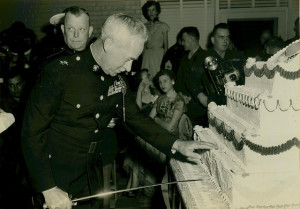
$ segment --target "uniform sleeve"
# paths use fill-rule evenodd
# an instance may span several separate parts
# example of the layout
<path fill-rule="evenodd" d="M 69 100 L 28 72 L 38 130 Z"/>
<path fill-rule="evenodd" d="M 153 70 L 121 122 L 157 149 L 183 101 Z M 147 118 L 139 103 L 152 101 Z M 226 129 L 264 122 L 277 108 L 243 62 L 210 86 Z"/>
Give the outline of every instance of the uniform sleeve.
<path fill-rule="evenodd" d="M 167 155 L 171 155 L 171 149 L 174 143 L 177 138 L 173 136 L 168 132 L 155 123 L 153 119 L 148 116 L 143 115 L 136 104 L 131 92 L 127 92 L 125 98 L 125 108 L 126 124 L 133 130 L 135 134 L 139 136 L 156 148 Z M 122 114 L 122 108 L 118 107 L 117 113 L 120 115 Z"/>
<path fill-rule="evenodd" d="M 53 178 L 49 158 L 49 153 L 47 147 L 47 134 L 51 122 L 54 118 L 54 114 L 60 103 L 60 98 L 62 90 L 58 80 L 53 78 L 59 75 L 54 75 L 50 72 L 45 70 L 41 74 L 36 85 L 32 91 L 26 106 L 21 134 L 22 140 L 22 149 L 24 157 L 34 189 L 38 192 L 54 187 L 56 184 Z"/>

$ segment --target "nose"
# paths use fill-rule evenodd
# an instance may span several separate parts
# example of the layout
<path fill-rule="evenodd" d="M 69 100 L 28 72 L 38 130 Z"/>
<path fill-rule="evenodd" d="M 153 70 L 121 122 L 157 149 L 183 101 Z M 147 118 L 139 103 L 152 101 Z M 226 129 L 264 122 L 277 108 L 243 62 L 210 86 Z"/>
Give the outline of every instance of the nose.
<path fill-rule="evenodd" d="M 79 30 L 75 30 L 74 32 L 74 36 L 76 39 L 79 35 Z"/>
<path fill-rule="evenodd" d="M 131 60 L 129 61 L 127 61 L 124 65 L 125 71 L 130 72 L 132 66 L 132 62 L 134 61 Z"/>

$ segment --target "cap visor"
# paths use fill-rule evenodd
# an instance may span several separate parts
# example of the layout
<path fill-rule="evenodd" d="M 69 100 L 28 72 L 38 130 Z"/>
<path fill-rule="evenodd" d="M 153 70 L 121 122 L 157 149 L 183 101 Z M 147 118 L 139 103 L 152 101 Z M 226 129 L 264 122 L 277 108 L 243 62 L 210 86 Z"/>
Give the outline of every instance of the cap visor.
<path fill-rule="evenodd" d="M 49 24 L 55 25 L 59 23 L 61 23 L 62 19 L 65 15 L 65 13 L 59 13 L 61 14 L 57 14 L 51 17 L 49 21 L 51 23 Z"/>

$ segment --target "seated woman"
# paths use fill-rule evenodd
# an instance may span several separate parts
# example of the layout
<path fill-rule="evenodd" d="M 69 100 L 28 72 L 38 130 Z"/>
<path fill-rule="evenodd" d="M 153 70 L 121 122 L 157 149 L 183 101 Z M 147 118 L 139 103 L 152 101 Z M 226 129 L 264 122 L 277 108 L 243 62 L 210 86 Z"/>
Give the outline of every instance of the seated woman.
<path fill-rule="evenodd" d="M 179 137 L 179 130 L 178 125 L 181 118 L 183 114 L 186 110 L 184 99 L 176 92 L 174 88 L 175 83 L 174 76 L 175 78 L 173 71 L 167 70 L 163 70 L 158 72 L 157 76 L 158 78 L 160 88 L 164 94 L 159 97 L 153 107 L 151 111 L 149 116 L 154 119 L 155 122 L 168 131 L 173 134 Z"/>
<path fill-rule="evenodd" d="M 150 117 L 154 119 L 155 122 L 164 128 L 171 133 L 175 135 L 179 138 L 179 130 L 178 125 L 180 120 L 186 109 L 185 105 L 184 100 L 174 89 L 175 80 L 174 79 L 174 72 L 169 70 L 163 70 L 158 72 L 157 76 L 159 83 L 161 89 L 164 94 L 158 97 L 150 113 Z M 138 137 L 137 136 L 136 140 L 143 153 L 143 155 L 139 155 L 139 157 L 133 156 L 129 156 L 125 159 L 124 166 L 125 170 L 131 170 L 127 188 L 133 188 L 139 186 L 140 183 L 146 185 L 158 183 L 162 180 L 163 175 L 165 171 L 166 156 L 150 145 Z M 148 188 L 144 189 L 144 193 L 148 196 L 153 197 L 155 192 L 155 188 Z M 135 154 L 137 151 L 135 149 Z"/>
<path fill-rule="evenodd" d="M 150 112 L 152 108 L 154 103 L 160 94 L 160 92 L 155 88 L 151 79 L 150 80 L 150 75 L 147 69 L 143 69 L 138 73 L 137 77 L 139 85 L 137 90 L 136 101 L 137 104 L 142 111 L 143 112 L 148 115 Z"/>

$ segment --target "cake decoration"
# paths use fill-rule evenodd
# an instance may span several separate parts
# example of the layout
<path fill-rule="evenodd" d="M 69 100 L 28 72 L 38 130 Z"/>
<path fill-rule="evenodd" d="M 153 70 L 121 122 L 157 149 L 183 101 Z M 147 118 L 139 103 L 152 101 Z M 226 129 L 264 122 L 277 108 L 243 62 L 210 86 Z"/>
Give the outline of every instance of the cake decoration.
<path fill-rule="evenodd" d="M 220 149 L 207 152 L 200 156 L 203 165 L 207 167 L 207 172 L 228 199 L 232 208 L 263 208 L 267 207 L 282 208 L 286 206 L 292 206 L 289 208 L 300 208 L 300 153 L 299 149 L 300 141 L 300 72 L 299 39 L 271 57 L 267 62 L 257 61 L 253 58 L 249 58 L 244 69 L 246 75 L 245 86 L 225 85 L 225 95 L 227 99 L 227 105 L 218 106 L 212 101 L 208 106 L 208 116 L 209 128 L 205 129 L 197 126 L 194 128 L 195 132 L 194 139 L 201 141 L 213 140 Z"/>

